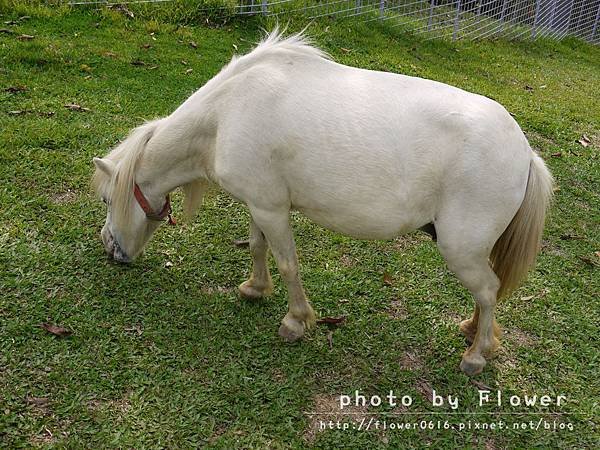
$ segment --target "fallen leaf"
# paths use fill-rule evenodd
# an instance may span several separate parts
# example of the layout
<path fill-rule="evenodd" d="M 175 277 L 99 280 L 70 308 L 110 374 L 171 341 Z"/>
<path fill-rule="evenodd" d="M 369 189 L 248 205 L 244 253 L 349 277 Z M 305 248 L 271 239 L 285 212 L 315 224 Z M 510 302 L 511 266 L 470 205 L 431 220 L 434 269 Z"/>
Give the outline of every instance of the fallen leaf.
<path fill-rule="evenodd" d="M 244 248 L 249 247 L 250 242 L 249 241 L 248 239 L 245 239 L 241 240 L 234 240 L 233 243 L 236 247 L 239 247 Z"/>
<path fill-rule="evenodd" d="M 5 89 L 4 88 L 4 92 L 9 92 L 12 94 L 14 94 L 18 92 L 24 92 L 28 89 L 24 86 L 10 86 Z"/>
<path fill-rule="evenodd" d="M 327 335 L 327 339 L 329 346 L 330 350 L 333 349 L 333 331 L 329 331 Z"/>
<path fill-rule="evenodd" d="M 563 234 L 565 235 L 561 235 L 560 238 L 562 240 L 584 240 L 585 238 L 580 236 L 568 234 Z"/>
<path fill-rule="evenodd" d="M 525 90 L 530 92 L 534 90 L 534 88 L 528 85 L 525 85 L 524 90 L 525 88 Z"/>
<path fill-rule="evenodd" d="M 141 48 L 148 49 L 152 48 L 152 45 L 148 43 L 144 44 L 141 47 Z"/>
<path fill-rule="evenodd" d="M 521 297 L 522 302 L 523 301 L 527 301 L 530 300 L 534 298 L 534 295 L 529 296 Z"/>
<path fill-rule="evenodd" d="M 349 300 L 347 299 L 341 299 L 340 298 L 339 303 L 349 303 Z"/>
<path fill-rule="evenodd" d="M 194 71 L 192 70 L 194 69 L 190 68 L 186 70 L 185 73 L 188 74 L 192 73 Z"/>
<path fill-rule="evenodd" d="M 394 282 L 389 272 L 385 271 L 383 274 L 383 283 L 386 285 L 391 286 L 395 283 Z"/>
<path fill-rule="evenodd" d="M 168 261 L 165 263 L 165 267 L 173 267 L 174 264 L 172 262 Z"/>
<path fill-rule="evenodd" d="M 156 65 L 154 65 L 150 67 L 149 66 L 148 70 L 153 70 L 158 68 L 158 66 Z"/>
<path fill-rule="evenodd" d="M 347 53 L 351 52 L 351 50 L 346 48 L 340 48 L 341 51 L 345 53 Z"/>
<path fill-rule="evenodd" d="M 185 65 L 186 67 L 188 64 L 189 63 L 185 60 L 181 60 L 181 64 Z"/>
<path fill-rule="evenodd" d="M 65 104 L 64 107 L 73 111 L 88 112 L 90 111 L 90 109 L 85 107 L 83 107 L 77 104 Z"/>
<path fill-rule="evenodd" d="M 552 157 L 561 157 L 562 155 L 562 153 L 560 152 L 555 153 L 551 154 Z"/>
<path fill-rule="evenodd" d="M 12 30 L 5 28 L 1 28 L 0 31 L 0 33 L 9 34 L 13 34 L 16 33 Z"/>
<path fill-rule="evenodd" d="M 542 85 L 538 88 L 543 89 L 544 89 L 548 86 L 546 85 Z"/>
<path fill-rule="evenodd" d="M 346 319 L 346 316 L 340 316 L 338 317 L 325 317 L 317 320 L 316 323 L 319 324 L 338 325 L 344 323 Z"/>
<path fill-rule="evenodd" d="M 135 66 L 146 66 L 147 64 L 143 61 L 139 59 L 134 59 L 136 60 L 131 61 L 131 64 Z"/>
<path fill-rule="evenodd" d="M 491 391 L 492 390 L 491 387 L 488 386 L 482 382 L 478 381 L 479 380 L 470 379 L 471 384 L 472 384 L 478 388 L 478 389 L 483 390 Z"/>
<path fill-rule="evenodd" d="M 11 110 L 13 111 L 8 111 L 8 114 L 11 115 L 21 115 L 25 114 L 30 111 L 18 110 Z"/>
<path fill-rule="evenodd" d="M 594 254 L 598 257 L 600 258 L 600 251 L 596 251 Z"/>
<path fill-rule="evenodd" d="M 190 41 L 189 44 L 192 48 L 196 49 L 198 46 L 196 42 L 194 41 Z"/>
<path fill-rule="evenodd" d="M 585 256 L 579 256 L 579 259 L 583 262 L 593 267 L 594 267 L 598 266 L 598 262 L 597 262 L 593 260 L 589 257 Z"/>
<path fill-rule="evenodd" d="M 85 72 L 89 72 L 88 73 L 92 71 L 92 68 L 86 64 L 81 64 L 79 69 Z"/>
<path fill-rule="evenodd" d="M 40 397 L 29 397 L 29 396 L 25 398 L 25 402 L 28 404 L 40 407 L 44 407 L 48 405 L 50 401 L 48 398 Z"/>
<path fill-rule="evenodd" d="M 48 323 L 43 323 L 42 322 L 41 327 L 50 333 L 56 336 L 60 337 L 64 337 L 68 336 L 72 334 L 72 331 L 69 330 L 63 327 L 62 327 Z"/>
<path fill-rule="evenodd" d="M 115 57 L 116 55 L 116 54 L 110 51 L 107 51 L 102 54 L 105 57 Z"/>
<path fill-rule="evenodd" d="M 232 44 L 235 50 L 237 51 L 238 50 L 238 46 L 234 43 L 235 44 Z"/>
<path fill-rule="evenodd" d="M 17 37 L 17 39 L 21 41 L 24 41 L 31 40 L 35 38 L 35 36 L 31 35 L 23 34 Z"/>

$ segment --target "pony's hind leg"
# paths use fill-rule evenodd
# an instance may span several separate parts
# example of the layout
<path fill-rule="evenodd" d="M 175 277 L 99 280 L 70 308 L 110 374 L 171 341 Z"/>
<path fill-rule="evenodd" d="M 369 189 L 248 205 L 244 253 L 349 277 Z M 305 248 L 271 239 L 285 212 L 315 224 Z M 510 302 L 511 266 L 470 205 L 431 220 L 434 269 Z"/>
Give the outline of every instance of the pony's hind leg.
<path fill-rule="evenodd" d="M 252 257 L 252 274 L 250 278 L 239 286 L 239 291 L 242 297 L 249 299 L 257 299 L 268 295 L 272 292 L 273 286 L 269 271 L 267 264 L 267 258 L 268 246 L 264 234 L 251 218 L 250 227 L 250 250 Z"/>
<path fill-rule="evenodd" d="M 305 295 L 299 275 L 297 255 L 287 210 L 275 211 L 269 211 L 261 209 L 250 208 L 253 220 L 264 234 L 275 258 L 281 275 L 286 284 L 288 292 L 288 312 L 282 321 L 279 331 L 280 336 L 290 342 L 295 341 L 303 336 L 305 329 L 314 325 L 316 317 Z"/>
<path fill-rule="evenodd" d="M 473 318 L 461 324 L 461 328 L 468 338 L 472 335 L 473 329 L 476 329 L 472 344 L 464 353 L 460 366 L 462 371 L 470 376 L 479 374 L 483 369 L 486 363 L 485 357 L 489 355 L 500 345 L 496 332 L 497 328 L 495 324 L 494 314 L 497 293 L 500 284 L 497 277 L 491 268 L 488 261 L 488 246 L 474 246 L 472 242 L 464 242 L 460 246 L 461 239 L 452 240 L 449 245 L 445 239 L 441 238 L 438 245 L 450 269 L 473 295 L 477 306 Z"/>
<path fill-rule="evenodd" d="M 474 311 L 472 317 L 468 319 L 464 320 L 459 324 L 459 328 L 462 333 L 465 337 L 468 343 L 471 344 L 474 342 L 477 330 L 480 310 L 479 306 L 476 301 Z M 493 326 L 495 337 L 499 339 L 501 335 L 501 330 L 494 318 Z"/>

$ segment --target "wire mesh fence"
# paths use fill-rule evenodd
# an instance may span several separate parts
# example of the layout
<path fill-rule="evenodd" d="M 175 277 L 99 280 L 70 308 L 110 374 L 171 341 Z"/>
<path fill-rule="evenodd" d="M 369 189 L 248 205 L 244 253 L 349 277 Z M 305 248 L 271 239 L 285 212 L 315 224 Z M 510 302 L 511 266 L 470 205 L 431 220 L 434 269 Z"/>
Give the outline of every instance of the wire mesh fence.
<path fill-rule="evenodd" d="M 301 14 L 311 19 L 324 16 L 339 17 L 354 17 L 366 21 L 387 21 L 395 26 L 400 26 L 418 33 L 425 33 L 431 36 L 458 39 L 478 39 L 496 36 L 501 36 L 511 39 L 548 37 L 558 39 L 568 36 L 575 36 L 595 44 L 600 44 L 600 0 L 235 0 L 236 4 L 221 8 L 223 12 L 238 15 L 284 16 L 291 14 Z M 68 3 L 72 5 L 94 4 L 119 5 L 130 3 L 162 3 L 174 0 L 134 0 L 130 1 L 100 0 L 73 0 Z M 214 13 L 214 3 L 210 8 Z"/>

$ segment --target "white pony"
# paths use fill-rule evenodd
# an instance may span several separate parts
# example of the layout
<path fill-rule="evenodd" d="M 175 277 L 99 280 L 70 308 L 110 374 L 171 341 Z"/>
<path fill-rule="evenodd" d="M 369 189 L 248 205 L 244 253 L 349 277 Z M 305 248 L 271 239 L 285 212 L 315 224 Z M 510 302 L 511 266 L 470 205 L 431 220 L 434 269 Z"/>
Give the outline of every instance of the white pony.
<path fill-rule="evenodd" d="M 289 342 L 300 338 L 316 317 L 305 295 L 299 275 L 296 251 L 289 220 L 289 211 L 294 208 L 325 228 L 361 239 L 388 239 L 421 228 L 432 234 L 449 267 L 474 296 L 476 304 L 473 316 L 459 326 L 472 344 L 464 354 L 460 367 L 468 376 L 482 372 L 486 358 L 499 344 L 499 330 L 493 317 L 497 298 L 514 290 L 535 260 L 552 191 L 552 177 L 541 158 L 532 151 L 521 129 L 505 109 L 494 101 L 438 82 L 396 74 L 364 70 L 337 64 L 299 34 L 284 39 L 276 29 L 249 54 L 234 59 L 168 117 L 141 125 L 105 158 L 95 158 L 94 187 L 108 205 L 107 219 L 101 234 L 107 253 L 123 263 L 135 259 L 170 209 L 168 194 L 179 186 L 185 191 L 185 210 L 190 215 L 199 206 L 208 183 L 214 183 L 247 205 L 251 214 L 250 247 L 253 261 L 252 276 L 238 287 L 242 296 L 255 299 L 271 293 L 272 283 L 266 261 L 269 246 L 288 289 L 289 307 L 278 333 Z"/>

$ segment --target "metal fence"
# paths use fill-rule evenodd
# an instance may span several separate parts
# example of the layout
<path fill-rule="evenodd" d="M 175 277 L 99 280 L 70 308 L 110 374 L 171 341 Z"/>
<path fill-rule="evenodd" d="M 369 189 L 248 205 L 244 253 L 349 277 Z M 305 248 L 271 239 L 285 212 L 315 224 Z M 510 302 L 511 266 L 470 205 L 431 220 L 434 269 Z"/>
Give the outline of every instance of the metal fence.
<path fill-rule="evenodd" d="M 233 8 L 223 8 L 223 12 L 227 11 L 237 15 L 247 15 L 284 16 L 290 14 L 301 14 L 309 18 L 326 16 L 335 17 L 356 17 L 366 21 L 386 21 L 393 26 L 400 26 L 418 33 L 425 33 L 431 36 L 459 39 L 477 39 L 499 36 L 511 39 L 548 37 L 558 39 L 568 36 L 575 36 L 595 44 L 600 44 L 600 0 L 238 0 Z M 73 0 L 69 4 L 98 4 L 115 5 L 129 3 L 169 2 L 171 0 L 138 0 L 117 2 L 119 0 Z"/>

